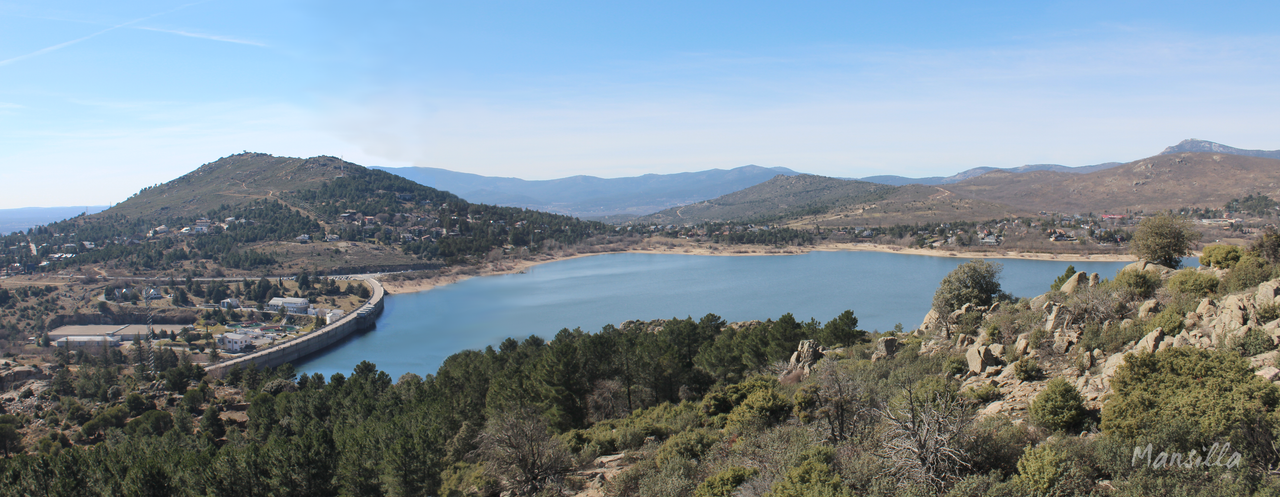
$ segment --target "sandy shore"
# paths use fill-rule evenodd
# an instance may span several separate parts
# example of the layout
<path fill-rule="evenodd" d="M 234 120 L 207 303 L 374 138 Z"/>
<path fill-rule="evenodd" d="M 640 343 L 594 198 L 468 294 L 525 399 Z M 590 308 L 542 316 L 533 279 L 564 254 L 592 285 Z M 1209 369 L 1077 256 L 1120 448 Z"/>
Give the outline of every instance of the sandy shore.
<path fill-rule="evenodd" d="M 770 246 L 748 245 L 727 245 L 692 243 L 685 240 L 666 240 L 654 241 L 650 239 L 625 251 L 575 254 L 559 256 L 547 255 L 528 260 L 505 260 L 498 263 L 488 263 L 480 267 L 454 268 L 441 271 L 436 277 L 411 280 L 383 281 L 384 288 L 390 295 L 424 291 L 465 280 L 474 277 L 525 272 L 530 267 L 545 263 L 611 253 L 685 254 L 689 255 L 722 256 L 798 255 L 814 251 L 869 251 L 940 257 L 999 259 L 1018 259 L 1075 262 L 1089 261 L 1104 262 L 1137 261 L 1135 256 L 1116 254 L 1056 254 L 1016 252 L 1012 251 L 996 252 L 963 251 L 911 248 L 887 245 L 860 243 L 832 243 L 809 247 L 792 247 L 778 248 Z"/>

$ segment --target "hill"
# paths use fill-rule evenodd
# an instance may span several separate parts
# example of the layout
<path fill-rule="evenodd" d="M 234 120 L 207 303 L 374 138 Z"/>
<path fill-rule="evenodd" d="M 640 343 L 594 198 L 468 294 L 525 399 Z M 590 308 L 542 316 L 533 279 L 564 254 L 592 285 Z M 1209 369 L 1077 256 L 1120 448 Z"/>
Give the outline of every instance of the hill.
<path fill-rule="evenodd" d="M 1180 153 L 1159 155 L 1105 170 L 1081 175 L 1049 171 L 1041 171 L 1019 174 L 997 171 L 951 185 L 948 189 L 964 197 L 1000 203 L 1029 210 L 1069 213 L 1147 211 L 1188 207 L 1210 207 L 1219 209 L 1230 200 L 1259 192 L 1272 197 L 1280 193 L 1280 160 L 1237 155 L 1206 153 Z"/>
<path fill-rule="evenodd" d="M 1208 141 L 1195 139 L 1187 139 L 1176 145 L 1168 147 L 1161 152 L 1161 155 L 1176 154 L 1188 152 L 1200 152 L 1226 154 L 1275 159 L 1280 159 L 1280 150 L 1273 151 L 1253 150 L 1240 149 Z"/>
<path fill-rule="evenodd" d="M 230 156 L 203 165 L 187 174 L 168 182 L 145 189 L 107 210 L 104 214 L 128 217 L 157 219 L 167 217 L 200 215 L 224 205 L 236 206 L 263 199 L 280 200 L 286 193 L 316 189 L 328 181 L 346 175 L 349 169 L 353 174 L 365 168 L 331 157 L 318 157 L 307 159 L 274 156 L 260 153 L 244 153 Z"/>
<path fill-rule="evenodd" d="M 23 271 L 86 270 L 86 266 L 123 275 L 152 274 L 186 275 L 228 271 L 292 273 L 303 270 L 331 272 L 367 272 L 476 261 L 493 255 L 493 249 L 528 254 L 563 245 L 573 245 L 616 230 L 606 225 L 538 211 L 471 203 L 459 197 L 383 171 L 369 169 L 331 157 L 293 158 L 247 153 L 219 159 L 171 181 L 148 188 L 105 211 L 39 227 L 30 234 L 14 234 L 0 239 L 9 250 L 0 255 L 0 265 L 21 267 Z"/>
<path fill-rule="evenodd" d="M 670 207 L 702 201 L 759 184 L 779 174 L 790 176 L 799 174 L 789 169 L 780 167 L 771 168 L 749 165 L 727 170 L 716 169 L 676 174 L 648 174 L 636 177 L 606 178 L 579 176 L 549 180 L 525 180 L 517 178 L 492 177 L 428 167 L 374 168 L 392 173 L 431 187 L 456 193 L 474 202 L 533 209 L 585 218 L 600 219 L 612 216 L 632 216 L 650 214 Z"/>
<path fill-rule="evenodd" d="M 761 184 L 709 200 L 666 210 L 634 220 L 638 224 L 696 224 L 704 222 L 737 221 L 768 222 L 824 212 L 840 206 L 856 204 L 878 200 L 896 191 L 896 187 L 855 180 L 847 180 L 813 175 L 802 174 L 794 176 L 779 175 Z"/>

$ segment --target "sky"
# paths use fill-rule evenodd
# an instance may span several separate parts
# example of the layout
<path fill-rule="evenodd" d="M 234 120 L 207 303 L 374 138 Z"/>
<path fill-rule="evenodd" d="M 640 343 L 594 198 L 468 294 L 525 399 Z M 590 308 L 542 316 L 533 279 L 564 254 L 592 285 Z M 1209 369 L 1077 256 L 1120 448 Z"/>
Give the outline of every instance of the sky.
<path fill-rule="evenodd" d="M 0 207 L 108 205 L 225 156 L 247 151 L 299 157 L 329 155 L 367 166 L 427 166 L 493 176 L 548 179 L 580 174 L 615 177 L 759 165 L 839 177 L 949 175 L 973 167 L 1051 163 L 1075 166 L 1145 158 L 1190 137 L 1248 149 L 1280 149 L 1280 31 L 1278 2 L 753 2 L 635 2 L 237 1 L 0 1 Z"/>

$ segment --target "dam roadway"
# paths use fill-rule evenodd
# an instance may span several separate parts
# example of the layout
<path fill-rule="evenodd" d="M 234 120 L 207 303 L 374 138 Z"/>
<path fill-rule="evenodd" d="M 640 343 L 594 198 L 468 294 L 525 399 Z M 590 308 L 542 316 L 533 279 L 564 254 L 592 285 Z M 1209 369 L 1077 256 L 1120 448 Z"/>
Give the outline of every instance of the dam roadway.
<path fill-rule="evenodd" d="M 220 378 L 233 368 L 240 367 L 273 368 L 286 363 L 296 363 L 301 359 L 345 338 L 353 332 L 371 327 L 383 310 L 385 293 L 383 286 L 375 279 L 370 277 L 360 280 L 372 287 L 372 297 L 356 310 L 344 316 L 337 321 L 298 338 L 255 352 L 206 367 L 207 374 Z"/>

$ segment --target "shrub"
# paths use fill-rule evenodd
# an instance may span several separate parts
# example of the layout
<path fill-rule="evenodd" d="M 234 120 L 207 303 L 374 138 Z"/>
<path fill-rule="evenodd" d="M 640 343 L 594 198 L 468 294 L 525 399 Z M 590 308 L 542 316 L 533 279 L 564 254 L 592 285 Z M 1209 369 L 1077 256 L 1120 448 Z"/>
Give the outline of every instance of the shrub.
<path fill-rule="evenodd" d="M 1134 325 L 1134 331 L 1139 339 L 1157 328 L 1161 328 L 1163 332 L 1166 336 L 1172 336 L 1177 334 L 1182 331 L 1183 327 L 1184 317 L 1179 308 L 1170 306 L 1153 316 Z"/>
<path fill-rule="evenodd" d="M 972 459 L 970 463 L 973 471 L 980 473 L 996 471 L 1006 474 L 1015 473 L 1017 463 L 1026 448 L 1037 440 L 1025 422 L 1016 424 L 1008 417 L 1001 415 L 995 416 L 985 416 L 977 420 L 969 429 L 968 446 L 965 451 Z"/>
<path fill-rule="evenodd" d="M 1062 378 L 1055 378 L 1046 385 L 1046 389 L 1036 396 L 1030 407 L 1030 414 L 1033 421 L 1042 426 L 1053 431 L 1064 431 L 1076 428 L 1084 416 L 1085 410 L 1083 406 L 1083 400 L 1075 387 Z"/>
<path fill-rule="evenodd" d="M 1026 357 L 1014 363 L 1014 373 L 1017 378 L 1022 381 L 1032 381 L 1040 377 L 1043 372 L 1036 361 L 1030 357 Z"/>
<path fill-rule="evenodd" d="M 1238 292 L 1251 288 L 1271 279 L 1273 268 L 1263 259 L 1249 255 L 1244 255 L 1230 271 L 1223 282 L 1227 292 Z"/>
<path fill-rule="evenodd" d="M 1057 451 L 1047 443 L 1043 443 L 1026 451 L 1018 462 L 1018 477 L 1030 492 L 1039 495 L 1044 495 L 1054 488 L 1065 472 L 1067 460 L 1066 456 Z"/>
<path fill-rule="evenodd" d="M 1188 270 L 1184 270 L 1178 272 L 1166 282 L 1166 286 L 1174 292 L 1194 296 L 1198 298 L 1202 298 L 1212 294 L 1217 293 L 1220 282 L 1218 278 L 1211 274 Z"/>
<path fill-rule="evenodd" d="M 746 481 L 760 472 L 755 468 L 737 467 L 730 467 L 710 477 L 701 483 L 695 490 L 693 494 L 694 497 L 731 497 L 736 489 Z"/>
<path fill-rule="evenodd" d="M 834 458 L 834 450 L 829 447 L 820 446 L 811 449 L 801 456 L 801 463 L 787 471 L 786 476 L 775 483 L 770 494 L 774 496 L 803 497 L 833 497 L 852 496 L 850 489 L 844 486 L 841 478 L 831 467 L 831 463 Z"/>
<path fill-rule="evenodd" d="M 1257 322 L 1265 324 L 1280 318 L 1280 304 L 1272 303 L 1273 304 L 1268 304 L 1258 307 L 1256 314 Z"/>
<path fill-rule="evenodd" d="M 1211 351 L 1188 347 L 1177 347 L 1150 354 L 1130 354 L 1111 381 L 1113 395 L 1105 405 L 1102 414 L 1102 429 L 1107 433 L 1131 440 L 1166 433 L 1165 441 L 1171 449 L 1180 450 L 1212 445 L 1213 440 L 1223 439 L 1255 413 L 1273 413 L 1280 399 L 1280 391 L 1263 378 L 1256 376 L 1248 362 L 1235 353 L 1224 351 Z"/>
<path fill-rule="evenodd" d="M 1114 281 L 1117 286 L 1136 298 L 1146 299 L 1152 297 L 1160 286 L 1161 282 L 1160 277 L 1152 272 L 1148 271 L 1132 270 L 1126 270 L 1118 273 Z"/>
<path fill-rule="evenodd" d="M 980 259 L 975 259 L 960 265 L 943 278 L 933 300 L 933 309 L 944 316 L 962 307 L 967 303 L 987 307 L 998 299 L 1008 299 L 1007 294 L 1003 294 L 999 282 L 999 275 L 1003 267 L 1001 264 L 988 262 Z"/>
<path fill-rule="evenodd" d="M 1234 347 L 1245 357 L 1250 357 L 1276 349 L 1276 346 L 1271 336 L 1262 330 L 1257 328 L 1253 328 L 1240 337 Z"/>
<path fill-rule="evenodd" d="M 979 402 L 985 403 L 993 401 L 1001 397 L 1001 390 L 997 387 L 991 384 L 987 384 L 977 388 L 970 388 L 962 394 Z"/>
<path fill-rule="evenodd" d="M 701 458 L 704 452 L 720 440 L 718 435 L 706 430 L 701 429 L 681 432 L 669 438 L 658 450 L 654 457 L 656 463 L 661 466 L 668 461 L 676 459 L 692 460 Z"/>
<path fill-rule="evenodd" d="M 126 433 L 135 436 L 157 436 L 162 435 L 174 426 L 173 418 L 167 411 L 151 410 L 146 412 L 142 415 L 128 422 L 125 428 Z"/>
<path fill-rule="evenodd" d="M 773 389 L 761 390 L 751 394 L 742 404 L 733 409 L 727 419 L 726 430 L 735 432 L 750 428 L 771 426 L 785 419 L 794 407 Z"/>
<path fill-rule="evenodd" d="M 1199 259 L 1201 265 L 1225 269 L 1231 269 L 1241 258 L 1244 252 L 1240 247 L 1222 244 L 1210 245 L 1204 249 L 1203 254 Z"/>

